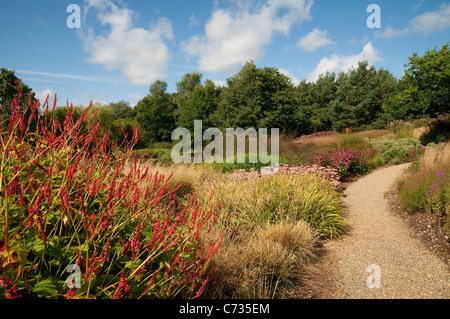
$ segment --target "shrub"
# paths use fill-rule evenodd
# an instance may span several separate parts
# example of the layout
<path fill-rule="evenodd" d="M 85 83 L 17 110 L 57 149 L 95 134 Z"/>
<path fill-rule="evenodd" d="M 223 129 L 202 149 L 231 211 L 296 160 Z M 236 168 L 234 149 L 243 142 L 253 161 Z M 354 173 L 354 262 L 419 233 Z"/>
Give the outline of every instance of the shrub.
<path fill-rule="evenodd" d="M 92 122 L 86 122 L 88 107 L 76 122 L 72 120 L 73 108 L 69 108 L 62 126 L 53 118 L 48 116 L 48 98 L 43 107 L 45 114 L 39 114 L 39 103 L 20 103 L 16 95 L 12 107 L 12 117 L 7 131 L 0 132 L 2 178 L 0 223 L 2 228 L 0 262 L 1 296 L 31 298 L 153 298 L 194 297 L 202 295 L 204 285 L 210 278 L 206 266 L 220 245 L 220 237 L 211 245 L 205 246 L 199 233 L 217 218 L 211 207 L 207 209 L 199 205 L 195 195 L 185 207 L 176 205 L 176 187 L 169 186 L 170 176 L 149 173 L 141 158 L 132 154 L 132 148 L 139 138 L 135 129 L 131 141 L 122 145 L 123 153 L 108 141 L 108 132 L 102 137 L 98 137 L 99 123 L 95 122 L 95 113 Z M 82 274 L 79 282 L 67 282 L 69 265 L 80 267 Z M 38 123 L 36 131 L 30 131 L 30 125 L 34 120 Z M 86 133 L 80 129 L 85 123 Z M 28 119 L 23 114 L 30 114 Z"/>
<path fill-rule="evenodd" d="M 420 144 L 417 140 L 410 138 L 401 138 L 403 139 L 394 140 L 378 141 L 372 142 L 375 148 L 381 155 L 385 164 L 389 163 L 398 164 L 404 163 L 416 160 L 420 154 Z"/>
<path fill-rule="evenodd" d="M 251 162 L 251 154 L 247 153 L 245 155 L 245 163 L 238 163 L 238 155 L 233 156 L 232 161 L 228 159 L 224 159 L 223 163 L 215 163 L 209 164 L 214 168 L 222 172 L 230 172 L 241 169 L 248 170 L 250 169 L 259 170 L 263 167 L 270 165 L 270 163 L 261 163 L 258 153 L 254 155 L 257 159 L 256 163 Z M 279 155 L 279 163 L 285 163 L 288 161 L 283 157 Z"/>
<path fill-rule="evenodd" d="M 340 148 L 336 150 L 326 153 L 321 154 L 316 156 L 316 160 L 319 165 L 324 166 L 328 166 L 336 169 L 341 179 L 352 175 L 359 175 L 363 173 L 368 171 L 367 160 L 365 156 L 360 152 L 351 151 L 344 148 Z"/>
<path fill-rule="evenodd" d="M 428 168 L 423 166 L 421 167 L 410 169 L 404 176 L 399 185 L 399 194 L 404 206 L 409 213 L 422 212 L 444 214 L 450 214 L 450 185 L 449 183 L 450 165 L 446 165 L 446 167 L 439 169 Z"/>

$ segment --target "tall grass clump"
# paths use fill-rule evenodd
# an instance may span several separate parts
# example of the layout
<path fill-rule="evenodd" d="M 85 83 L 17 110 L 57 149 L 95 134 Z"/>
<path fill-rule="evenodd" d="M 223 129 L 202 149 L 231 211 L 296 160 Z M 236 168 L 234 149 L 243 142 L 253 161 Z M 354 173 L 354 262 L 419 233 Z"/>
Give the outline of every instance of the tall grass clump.
<path fill-rule="evenodd" d="M 446 216 L 447 220 L 446 228 L 450 231 L 450 163 L 450 144 L 449 142 L 427 147 L 421 157 L 418 163 L 406 172 L 400 181 L 398 186 L 400 199 L 408 213 L 424 212 L 427 213 L 434 213 Z"/>
<path fill-rule="evenodd" d="M 318 241 L 317 235 L 306 222 L 298 221 L 293 223 L 281 222 L 257 227 L 251 236 L 242 236 L 226 240 L 212 260 L 210 267 L 220 266 L 213 279 L 212 284 L 206 291 L 206 296 L 213 298 L 233 298 L 256 299 L 289 298 L 300 288 L 302 277 L 306 272 L 306 267 L 317 259 Z"/>
<path fill-rule="evenodd" d="M 133 155 L 132 148 L 139 138 L 136 128 L 132 137 L 121 145 L 108 141 L 108 131 L 102 136 L 98 135 L 99 127 L 95 112 L 91 121 L 87 121 L 89 107 L 84 110 L 78 120 L 73 121 L 73 110 L 70 106 L 62 126 L 48 112 L 48 97 L 42 108 L 44 113 L 39 112 L 40 103 L 26 102 L 19 90 L 11 106 L 12 115 L 6 130 L 0 132 L 1 157 L 0 184 L 0 297 L 13 298 L 170 298 L 181 297 L 188 298 L 200 296 L 211 275 L 207 265 L 221 244 L 220 232 L 207 246 L 200 236 L 219 217 L 210 205 L 201 206 L 194 195 L 186 205 L 178 205 L 176 199 L 177 188 L 170 185 L 171 175 L 151 173 L 140 157 Z M 55 97 L 53 109 L 57 106 Z"/>
<path fill-rule="evenodd" d="M 231 219 L 238 221 L 246 229 L 253 229 L 258 226 L 272 223 L 305 221 L 321 236 L 329 238 L 338 236 L 342 233 L 344 221 L 342 215 L 342 210 L 339 193 L 335 185 L 322 173 L 305 170 L 298 174 L 292 174 L 283 172 L 271 175 L 261 175 L 255 174 L 254 178 L 236 181 L 234 177 L 217 186 L 213 202 L 220 202 L 219 211 L 226 214 L 231 214 Z"/>

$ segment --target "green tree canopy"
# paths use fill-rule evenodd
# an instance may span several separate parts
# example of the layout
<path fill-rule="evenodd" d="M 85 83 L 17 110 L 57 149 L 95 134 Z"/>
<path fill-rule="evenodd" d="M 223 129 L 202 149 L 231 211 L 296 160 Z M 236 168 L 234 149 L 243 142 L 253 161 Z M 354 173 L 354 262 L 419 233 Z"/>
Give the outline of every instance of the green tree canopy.
<path fill-rule="evenodd" d="M 398 119 L 407 117 L 411 118 L 425 116 L 435 117 L 449 112 L 450 108 L 450 57 L 449 42 L 438 51 L 436 46 L 433 50 L 428 50 L 423 56 L 419 56 L 416 51 L 409 59 L 409 63 L 404 66 L 407 67 L 404 75 L 400 81 L 401 89 L 396 97 L 396 102 L 389 111 Z"/>
<path fill-rule="evenodd" d="M 13 100 L 15 95 L 19 95 L 18 89 L 16 84 L 16 80 L 18 81 L 18 85 L 23 95 L 26 102 L 28 102 L 28 95 L 31 91 L 31 96 L 33 104 L 36 101 L 35 94 L 30 87 L 23 83 L 21 79 L 16 76 L 14 71 L 4 68 L 0 68 L 0 108 L 1 112 L 0 117 L 0 122 L 4 122 L 5 120 L 9 120 L 11 113 L 11 104 Z"/>
<path fill-rule="evenodd" d="M 252 61 L 245 64 L 243 68 L 235 75 L 231 78 L 227 79 L 227 87 L 223 89 L 220 102 L 217 110 L 214 114 L 212 118 L 218 127 L 224 128 L 231 127 L 240 127 L 244 128 L 253 127 L 256 129 L 261 128 L 279 128 L 290 132 L 298 130 L 297 105 L 297 101 L 294 87 L 287 76 L 279 72 L 277 68 L 266 67 L 258 69 Z"/>
<path fill-rule="evenodd" d="M 214 126 L 212 121 L 210 118 L 211 114 L 216 110 L 220 101 L 221 88 L 216 86 L 212 80 L 206 80 L 205 85 L 197 84 L 187 100 L 179 110 L 179 116 L 177 122 L 177 126 L 187 128 L 193 132 L 194 120 L 202 120 L 203 128 L 206 128 Z"/>
<path fill-rule="evenodd" d="M 353 68 L 346 72 L 341 72 L 338 76 L 336 82 L 337 86 L 336 97 L 330 104 L 334 116 L 333 129 L 340 131 L 346 128 L 361 129 L 369 129 L 378 126 L 383 113 L 383 107 L 384 100 L 395 88 L 395 79 L 392 74 L 383 70 L 377 72 L 374 66 L 369 66 L 367 61 L 360 61 L 357 68 Z"/>
<path fill-rule="evenodd" d="M 136 120 L 147 134 L 149 141 L 153 142 L 170 141 L 172 132 L 175 127 L 174 111 L 175 105 L 172 101 L 170 94 L 167 93 L 167 83 L 159 80 L 150 85 L 150 94 L 143 98 L 136 106 Z"/>

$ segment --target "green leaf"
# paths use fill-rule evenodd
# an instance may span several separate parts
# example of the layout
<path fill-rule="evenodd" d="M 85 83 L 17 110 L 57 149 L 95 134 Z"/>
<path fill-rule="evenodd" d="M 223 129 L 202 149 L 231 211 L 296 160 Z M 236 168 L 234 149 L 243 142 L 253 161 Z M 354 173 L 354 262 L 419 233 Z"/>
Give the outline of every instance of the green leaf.
<path fill-rule="evenodd" d="M 31 289 L 34 292 L 41 292 L 45 295 L 53 295 L 58 293 L 57 287 L 56 286 L 51 279 L 47 279 L 40 281 L 36 286 Z"/>

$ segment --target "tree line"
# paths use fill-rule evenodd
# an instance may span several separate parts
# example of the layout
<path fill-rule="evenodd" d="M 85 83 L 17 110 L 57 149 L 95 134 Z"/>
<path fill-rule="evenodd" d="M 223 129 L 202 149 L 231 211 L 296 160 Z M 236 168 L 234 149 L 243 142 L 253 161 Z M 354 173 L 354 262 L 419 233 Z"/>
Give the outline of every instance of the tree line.
<path fill-rule="evenodd" d="M 448 113 L 450 109 L 450 59 L 449 42 L 440 49 L 430 49 L 423 56 L 413 53 L 405 67 L 404 74 L 399 80 L 384 68 L 377 69 L 366 61 L 360 61 L 357 67 L 342 72 L 322 74 L 315 82 L 302 81 L 295 86 L 289 78 L 274 67 L 257 67 L 253 61 L 247 62 L 238 73 L 227 79 L 227 86 L 219 86 L 209 79 L 202 83 L 202 74 L 194 72 L 185 74 L 180 81 L 176 83 L 177 91 L 173 93 L 167 92 L 167 82 L 158 80 L 150 86 L 149 93 L 133 107 L 124 100 L 106 105 L 94 105 L 91 111 L 97 111 L 97 118 L 101 124 L 100 134 L 109 130 L 111 139 L 121 140 L 127 132 L 131 138 L 134 126 L 139 128 L 140 141 L 137 148 L 145 148 L 157 142 L 170 142 L 173 129 L 183 127 L 193 131 L 194 120 L 203 120 L 203 130 L 209 127 L 228 128 L 278 128 L 282 131 L 297 136 L 322 131 L 364 130 L 385 128 L 391 121 L 421 118 L 433 118 Z M 0 91 L 1 119 L 7 122 L 9 105 L 17 92 L 14 72 L 1 68 L 0 81 Z M 62 124 L 68 107 L 57 107 L 54 111 L 57 118 Z M 30 88 L 19 79 L 19 85 L 23 94 L 30 94 L 30 98 L 35 98 Z M 83 107 L 79 105 L 73 109 L 75 118 L 82 113 Z"/>

